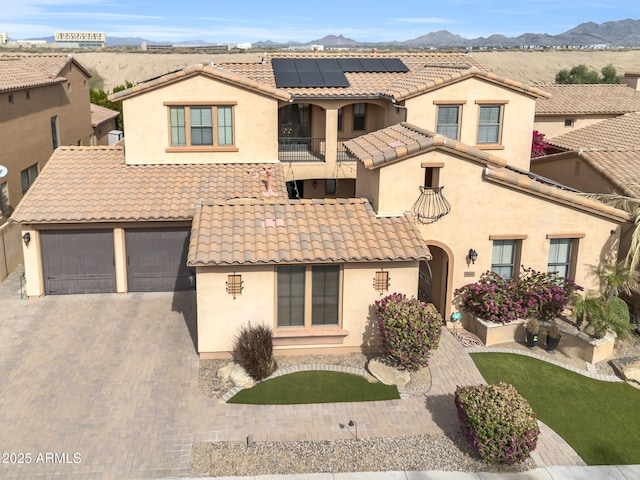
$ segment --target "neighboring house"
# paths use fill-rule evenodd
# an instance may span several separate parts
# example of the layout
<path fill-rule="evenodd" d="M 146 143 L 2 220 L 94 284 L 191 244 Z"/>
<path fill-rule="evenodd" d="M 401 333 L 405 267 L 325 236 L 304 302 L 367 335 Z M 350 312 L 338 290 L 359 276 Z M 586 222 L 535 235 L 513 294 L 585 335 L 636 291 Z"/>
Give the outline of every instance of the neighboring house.
<path fill-rule="evenodd" d="M 1 55 L 0 60 L 0 127 L 2 131 L 0 138 L 0 164 L 8 168 L 8 175 L 0 180 L 0 223 L 4 223 L 36 178 L 55 149 L 61 145 L 88 145 L 91 133 L 91 118 L 89 96 L 89 79 L 91 75 L 69 55 Z"/>
<path fill-rule="evenodd" d="M 492 268 L 504 275 L 516 275 L 521 264 L 542 270 L 552 269 L 588 284 L 587 264 L 596 264 L 609 253 L 627 214 L 543 182 L 528 171 L 535 101 L 543 93 L 482 71 L 465 55 L 360 55 L 350 56 L 281 57 L 260 64 L 196 65 L 138 85 L 111 97 L 123 101 L 128 134 L 122 147 L 60 147 L 11 218 L 23 227 L 27 295 L 197 289 L 198 351 L 203 358 L 229 354 L 236 330 L 248 321 L 273 326 L 278 350 L 351 351 L 375 345 L 373 302 L 388 293 L 399 292 L 434 303 L 446 319 L 453 312 L 453 289 L 478 279 L 481 273 Z M 425 125 L 401 122 L 406 116 Z M 479 253 L 471 262 L 470 249 Z"/>
<path fill-rule="evenodd" d="M 117 120 L 120 112 L 96 104 L 90 103 L 91 115 L 91 122 L 93 131 L 91 135 L 90 142 L 90 146 L 109 145 L 110 136 L 109 133 L 114 131 L 118 131 L 118 137 L 121 132 L 117 130 Z"/>
<path fill-rule="evenodd" d="M 546 98 L 541 96 L 536 102 L 534 129 L 544 134 L 546 140 L 592 125 L 607 119 L 634 112 L 640 111 L 640 92 L 635 88 L 624 84 L 563 84 L 539 85 L 538 87 L 552 96 Z M 628 74 L 623 77 L 623 81 L 631 82 L 633 74 Z"/>
<path fill-rule="evenodd" d="M 548 141 L 554 153 L 530 160 L 532 172 L 545 176 L 577 190 L 589 193 L 616 193 L 633 197 L 640 197 L 640 113 L 631 113 L 602 121 L 596 124 L 553 138 Z"/>

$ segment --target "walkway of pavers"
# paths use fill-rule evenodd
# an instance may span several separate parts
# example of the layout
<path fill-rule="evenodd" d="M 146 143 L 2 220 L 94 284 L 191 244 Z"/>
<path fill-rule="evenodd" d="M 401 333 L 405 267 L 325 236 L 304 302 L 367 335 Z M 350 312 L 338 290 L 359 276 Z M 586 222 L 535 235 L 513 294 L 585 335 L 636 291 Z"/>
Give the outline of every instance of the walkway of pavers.
<path fill-rule="evenodd" d="M 56 476 L 67 478 L 154 478 L 187 476 L 192 443 L 204 441 L 245 441 L 249 434 L 253 440 L 325 440 L 349 438 L 350 432 L 339 426 L 352 419 L 357 422 L 360 437 L 392 436 L 459 431 L 452 397 L 457 385 L 479 384 L 483 381 L 467 352 L 448 331 L 443 334 L 441 345 L 431 359 L 432 387 L 427 397 L 384 402 L 278 406 L 231 405 L 205 397 L 198 388 L 198 361 L 192 338 L 195 327 L 195 296 L 193 292 L 116 295 L 54 296 L 28 300 L 19 298 L 19 270 L 0 285 L 0 445 L 2 453 L 30 454 L 30 464 L 0 463 L 0 477 Z M 562 439 L 544 425 L 534 459 L 538 466 L 581 465 L 582 461 Z"/>

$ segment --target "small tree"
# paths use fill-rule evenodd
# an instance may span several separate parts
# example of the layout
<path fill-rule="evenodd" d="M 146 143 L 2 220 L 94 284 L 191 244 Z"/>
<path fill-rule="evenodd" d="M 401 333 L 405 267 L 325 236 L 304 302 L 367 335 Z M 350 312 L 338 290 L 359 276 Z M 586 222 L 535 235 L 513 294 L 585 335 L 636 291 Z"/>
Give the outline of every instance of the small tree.
<path fill-rule="evenodd" d="M 593 84 L 610 83 L 615 84 L 620 83 L 620 78 L 617 74 L 615 67 L 610 64 L 606 66 L 601 70 L 602 76 L 595 70 L 588 68 L 584 63 L 571 68 L 571 70 L 563 69 L 558 72 L 555 78 L 557 84 Z"/>
<path fill-rule="evenodd" d="M 439 313 L 432 304 L 426 304 L 414 298 L 409 299 L 403 294 L 395 293 L 375 302 L 375 307 L 383 350 L 391 360 L 399 366 L 408 370 L 415 370 L 428 365 L 428 360 L 431 350 L 438 347 L 443 321 Z"/>

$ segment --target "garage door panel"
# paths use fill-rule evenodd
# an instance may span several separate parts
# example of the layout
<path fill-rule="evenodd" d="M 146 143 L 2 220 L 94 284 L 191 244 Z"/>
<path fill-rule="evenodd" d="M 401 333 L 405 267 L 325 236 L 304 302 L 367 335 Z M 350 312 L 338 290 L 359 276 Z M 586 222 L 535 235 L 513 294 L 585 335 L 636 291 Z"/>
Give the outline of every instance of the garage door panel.
<path fill-rule="evenodd" d="M 186 265 L 190 232 L 190 228 L 141 229 L 129 229 L 125 232 L 127 255 L 127 278 L 129 291 L 166 291 L 187 290 L 195 288 L 193 272 Z"/>
<path fill-rule="evenodd" d="M 113 231 L 109 230 L 76 230 L 74 231 L 41 231 L 40 235 L 44 281 L 46 294 L 114 293 L 115 289 L 115 277 Z"/>

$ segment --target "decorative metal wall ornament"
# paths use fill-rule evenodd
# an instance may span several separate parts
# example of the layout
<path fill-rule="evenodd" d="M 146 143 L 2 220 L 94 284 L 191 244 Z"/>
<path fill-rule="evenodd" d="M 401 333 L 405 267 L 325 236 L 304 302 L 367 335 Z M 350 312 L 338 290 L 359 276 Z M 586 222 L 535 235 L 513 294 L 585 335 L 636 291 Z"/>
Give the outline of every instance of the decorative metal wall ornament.
<path fill-rule="evenodd" d="M 428 224 L 436 221 L 446 215 L 451 211 L 451 206 L 442 193 L 443 187 L 424 187 L 420 186 L 420 196 L 414 204 L 411 210 L 412 215 L 418 223 Z"/>

